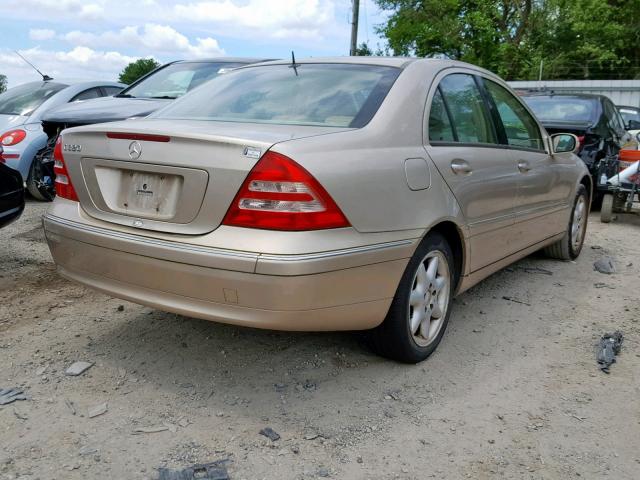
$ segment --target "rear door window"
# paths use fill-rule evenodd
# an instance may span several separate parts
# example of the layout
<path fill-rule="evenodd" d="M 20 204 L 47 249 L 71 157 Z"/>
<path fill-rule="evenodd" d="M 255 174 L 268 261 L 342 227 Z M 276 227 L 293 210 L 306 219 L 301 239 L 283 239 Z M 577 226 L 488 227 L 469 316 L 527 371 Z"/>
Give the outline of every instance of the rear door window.
<path fill-rule="evenodd" d="M 72 98 L 71 102 L 74 102 L 98 98 L 102 96 L 102 93 L 100 89 L 96 87 L 97 88 L 92 88 L 84 91 L 78 94 Z"/>
<path fill-rule="evenodd" d="M 494 127 L 482 95 L 473 76 L 468 74 L 452 74 L 447 76 L 441 81 L 439 88 L 445 105 L 448 111 L 453 129 L 453 134 L 457 142 L 463 143 L 494 144 L 498 143 Z"/>
<path fill-rule="evenodd" d="M 640 109 L 631 108 L 627 107 L 618 107 L 618 109 L 623 118 L 625 125 L 632 121 L 640 122 Z"/>
<path fill-rule="evenodd" d="M 494 82 L 485 79 L 484 83 L 496 106 L 501 120 L 503 124 L 508 144 L 511 146 L 539 150 L 544 150 L 542 136 L 539 128 L 535 120 L 532 116 L 519 101 L 508 90 Z"/>
<path fill-rule="evenodd" d="M 103 89 L 105 92 L 107 96 L 112 96 L 117 94 L 121 92 L 122 90 L 123 89 L 119 87 L 115 87 L 107 86 L 108 87 L 103 87 Z"/>
<path fill-rule="evenodd" d="M 428 126 L 429 142 L 454 142 L 455 138 L 452 125 L 444 103 L 440 89 L 438 89 L 434 95 L 429 116 Z"/>

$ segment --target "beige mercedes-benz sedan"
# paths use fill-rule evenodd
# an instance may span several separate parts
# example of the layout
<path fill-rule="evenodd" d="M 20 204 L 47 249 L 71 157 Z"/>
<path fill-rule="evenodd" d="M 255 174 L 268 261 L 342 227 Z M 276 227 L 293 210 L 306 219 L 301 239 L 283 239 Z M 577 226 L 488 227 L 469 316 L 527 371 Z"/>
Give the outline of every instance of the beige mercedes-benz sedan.
<path fill-rule="evenodd" d="M 250 327 L 291 330 L 368 330 L 374 351 L 406 363 L 425 359 L 439 344 L 451 313 L 452 297 L 514 261 L 543 248 L 555 258 L 572 259 L 579 255 L 585 235 L 592 183 L 584 164 L 573 154 L 577 138 L 561 134 L 550 138 L 533 115 L 500 78 L 472 65 L 446 60 L 354 57 L 272 62 L 238 69 L 216 78 L 146 119 L 65 129 L 55 150 L 57 198 L 43 218 L 47 239 L 60 275 L 114 296 L 179 314 Z"/>

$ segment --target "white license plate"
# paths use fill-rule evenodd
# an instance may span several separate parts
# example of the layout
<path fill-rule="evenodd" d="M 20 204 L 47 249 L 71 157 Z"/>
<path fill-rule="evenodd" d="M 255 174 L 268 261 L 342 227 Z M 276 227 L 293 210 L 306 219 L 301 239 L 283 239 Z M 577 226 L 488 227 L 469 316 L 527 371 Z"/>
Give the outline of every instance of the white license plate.
<path fill-rule="evenodd" d="M 165 218 L 175 214 L 182 178 L 181 176 L 145 172 L 129 171 L 123 170 L 122 175 L 120 193 L 120 203 L 127 212 L 132 215 L 144 216 L 148 218 Z"/>

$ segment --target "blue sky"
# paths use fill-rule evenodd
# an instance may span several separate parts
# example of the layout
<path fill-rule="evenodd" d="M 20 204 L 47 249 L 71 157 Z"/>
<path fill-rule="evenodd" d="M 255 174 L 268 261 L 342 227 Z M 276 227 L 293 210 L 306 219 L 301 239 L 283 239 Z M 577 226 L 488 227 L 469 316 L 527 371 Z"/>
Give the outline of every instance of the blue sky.
<path fill-rule="evenodd" d="M 351 0 L 91 0 L 3 0 L 3 23 L 0 33 L 0 73 L 7 76 L 10 87 L 28 81 L 38 80 L 38 76 L 11 51 L 16 49 L 46 73 L 56 78 L 89 79 L 114 79 L 127 63 L 141 57 L 153 57 L 162 63 L 174 59 L 222 56 L 251 56 L 275 58 L 288 57 L 293 48 L 297 57 L 347 55 L 349 47 Z M 373 48 L 382 42 L 373 31 L 387 16 L 370 0 L 361 0 L 359 42 L 368 41 Z"/>

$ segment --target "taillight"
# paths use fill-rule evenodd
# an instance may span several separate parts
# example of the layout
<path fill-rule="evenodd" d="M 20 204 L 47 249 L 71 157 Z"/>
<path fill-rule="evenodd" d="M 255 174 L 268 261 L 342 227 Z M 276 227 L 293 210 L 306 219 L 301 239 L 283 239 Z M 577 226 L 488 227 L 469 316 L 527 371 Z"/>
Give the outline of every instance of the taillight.
<path fill-rule="evenodd" d="M 579 151 L 582 147 L 584 144 L 585 140 L 585 136 L 583 135 L 581 136 L 577 136 L 578 141 L 578 145 L 577 146 L 576 151 Z"/>
<path fill-rule="evenodd" d="M 55 185 L 56 194 L 61 197 L 69 200 L 78 201 L 78 198 L 75 190 L 70 178 L 64 161 L 62 149 L 62 138 L 60 135 L 56 142 L 53 155 L 54 161 Z"/>
<path fill-rule="evenodd" d="M 106 136 L 111 139 L 137 140 L 141 140 L 153 142 L 159 142 L 166 143 L 170 141 L 170 137 L 165 135 L 146 134 L 134 133 L 112 132 L 107 132 Z"/>
<path fill-rule="evenodd" d="M 17 144 L 21 142 L 26 136 L 26 131 L 21 129 L 17 129 L 6 132 L 0 136 L 0 143 L 4 146 L 12 146 Z"/>
<path fill-rule="evenodd" d="M 225 225 L 274 230 L 297 231 L 349 227 L 349 222 L 325 189 L 308 171 L 291 159 L 281 154 L 269 151 L 259 161 L 251 171 L 241 187 L 223 221 Z"/>

